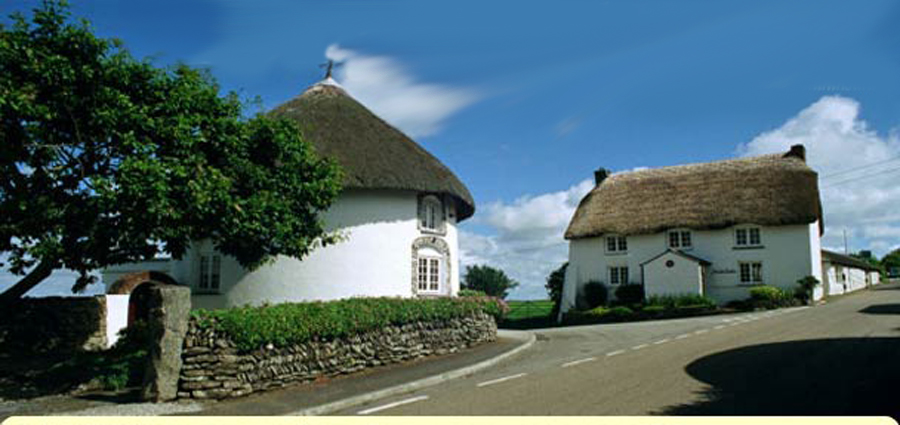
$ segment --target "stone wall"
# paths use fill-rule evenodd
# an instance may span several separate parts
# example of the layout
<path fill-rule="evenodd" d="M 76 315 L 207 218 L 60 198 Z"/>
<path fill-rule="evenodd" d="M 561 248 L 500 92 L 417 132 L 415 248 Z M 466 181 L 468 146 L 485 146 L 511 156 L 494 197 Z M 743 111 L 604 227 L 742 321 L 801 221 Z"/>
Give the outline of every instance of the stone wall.
<path fill-rule="evenodd" d="M 106 320 L 107 310 L 104 296 L 93 297 L 62 297 L 24 298 L 17 301 L 0 314 L 0 352 L 18 355 L 27 355 L 51 352 L 56 353 L 64 353 L 87 350 L 98 350 L 106 348 L 107 344 Z"/>
<path fill-rule="evenodd" d="M 450 353 L 496 339 L 497 327 L 493 317 L 482 313 L 462 318 L 435 322 L 419 322 L 398 326 L 391 326 L 357 335 L 325 341 L 312 341 L 281 348 L 269 345 L 251 352 L 240 352 L 226 336 L 218 334 L 209 328 L 201 329 L 193 317 L 190 321 L 182 354 L 183 362 L 178 394 L 179 398 L 217 399 L 241 396 L 272 388 L 282 387 L 292 383 L 311 381 L 317 378 L 355 372 L 365 368 L 405 361 L 425 356 Z"/>

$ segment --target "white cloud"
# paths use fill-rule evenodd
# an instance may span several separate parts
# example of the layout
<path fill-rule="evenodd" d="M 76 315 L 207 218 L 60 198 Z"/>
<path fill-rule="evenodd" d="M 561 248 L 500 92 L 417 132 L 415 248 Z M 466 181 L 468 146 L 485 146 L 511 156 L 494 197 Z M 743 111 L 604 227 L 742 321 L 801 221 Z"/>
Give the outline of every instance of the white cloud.
<path fill-rule="evenodd" d="M 900 144 L 896 133 L 881 135 L 871 129 L 860 117 L 860 104 L 856 100 L 838 96 L 825 96 L 801 111 L 778 128 L 761 134 L 749 142 L 738 147 L 739 155 L 755 155 L 787 151 L 791 145 L 802 144 L 806 147 L 808 164 L 819 173 L 826 230 L 823 245 L 843 247 L 843 229 L 847 230 L 851 251 L 871 249 L 880 255 L 900 245 L 900 215 L 895 211 L 900 202 L 900 185 L 895 184 L 900 174 L 900 160 L 886 161 L 900 156 Z"/>
<path fill-rule="evenodd" d="M 412 137 L 420 137 L 432 135 L 439 131 L 444 120 L 460 110 L 476 101 L 478 97 L 472 90 L 418 82 L 414 78 L 397 60 L 389 57 L 368 55 L 333 44 L 326 49 L 326 57 L 342 64 L 335 70 L 335 75 L 340 84 L 357 99 L 377 114 Z"/>
<path fill-rule="evenodd" d="M 546 298 L 546 292 L 543 286 L 547 275 L 567 260 L 567 246 L 563 234 L 579 202 L 594 187 L 593 180 L 585 180 L 566 190 L 533 196 L 523 196 L 510 203 L 497 202 L 490 204 L 472 220 L 472 224 L 489 225 L 495 234 L 487 235 L 460 230 L 461 266 L 485 264 L 502 269 L 521 284 L 509 297 L 514 299 L 535 298 Z"/>

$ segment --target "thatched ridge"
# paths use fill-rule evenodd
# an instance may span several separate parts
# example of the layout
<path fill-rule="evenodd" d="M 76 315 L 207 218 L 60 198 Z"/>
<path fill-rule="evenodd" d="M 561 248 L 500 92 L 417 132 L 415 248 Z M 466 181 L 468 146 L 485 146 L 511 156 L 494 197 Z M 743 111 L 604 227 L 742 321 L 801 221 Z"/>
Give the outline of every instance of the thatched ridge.
<path fill-rule="evenodd" d="M 634 235 L 655 233 L 673 228 L 688 228 L 698 230 L 723 228 L 746 223 L 765 225 L 807 224 L 819 220 L 821 229 L 821 208 L 816 173 L 805 164 L 803 146 L 796 146 L 788 153 L 669 167 L 614 174 L 606 178 L 581 200 L 565 234 L 566 239 L 586 238 L 606 234 Z"/>
<path fill-rule="evenodd" d="M 431 192 L 448 194 L 455 199 L 458 215 L 457 220 L 462 221 L 474 214 L 474 200 L 465 185 L 441 162 L 404 134 L 372 113 L 337 85 L 324 82 L 312 86 L 302 94 L 275 108 L 271 114 L 290 118 L 299 122 L 304 135 L 314 146 L 318 154 L 335 159 L 344 168 L 345 176 L 343 183 L 345 188 L 413 190 L 420 192 Z"/>

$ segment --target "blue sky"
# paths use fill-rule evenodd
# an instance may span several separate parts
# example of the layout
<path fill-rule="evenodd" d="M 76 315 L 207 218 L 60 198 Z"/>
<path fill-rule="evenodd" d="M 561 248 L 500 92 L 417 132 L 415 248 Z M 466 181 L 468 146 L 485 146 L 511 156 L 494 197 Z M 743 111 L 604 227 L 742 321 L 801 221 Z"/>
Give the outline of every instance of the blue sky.
<path fill-rule="evenodd" d="M 543 297 L 543 277 L 567 257 L 562 232 L 597 166 L 622 171 L 778 151 L 795 142 L 808 145 L 810 164 L 820 172 L 826 216 L 825 246 L 839 248 L 844 228 L 849 232 L 852 250 L 871 248 L 881 254 L 900 245 L 900 217 L 888 207 L 900 203 L 898 161 L 864 166 L 900 156 L 900 3 L 893 1 L 562 1 L 542 2 L 294 1 L 85 0 L 73 2 L 74 15 L 87 17 L 100 35 L 120 37 L 136 57 L 153 56 L 160 66 L 178 61 L 210 68 L 225 89 L 261 97 L 266 109 L 291 98 L 322 77 L 320 65 L 327 56 L 345 62 L 335 76 L 359 100 L 409 134 L 456 172 L 471 190 L 479 207 L 475 217 L 462 225 L 463 264 L 485 263 L 501 267 L 523 284 L 511 298 Z M 0 4 L 1 15 L 33 7 L 35 1 L 9 0 Z M 42 293 L 63 287 L 64 276 Z"/>

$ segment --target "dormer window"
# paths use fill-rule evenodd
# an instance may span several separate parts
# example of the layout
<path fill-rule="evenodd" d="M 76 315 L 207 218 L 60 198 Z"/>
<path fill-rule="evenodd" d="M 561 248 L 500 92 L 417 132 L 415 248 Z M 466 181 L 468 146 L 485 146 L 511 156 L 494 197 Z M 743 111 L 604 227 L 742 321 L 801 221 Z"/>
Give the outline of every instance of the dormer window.
<path fill-rule="evenodd" d="M 421 198 L 419 212 L 419 217 L 420 229 L 423 230 L 435 232 L 443 232 L 444 228 L 444 212 L 443 205 L 440 199 L 432 194 Z"/>
<path fill-rule="evenodd" d="M 691 232 L 687 230 L 673 230 L 668 232 L 668 247 L 676 249 L 688 249 L 692 247 L 692 241 Z"/>
<path fill-rule="evenodd" d="M 627 252 L 627 238 L 624 236 L 606 236 L 607 246 L 607 253 L 623 253 Z"/>

